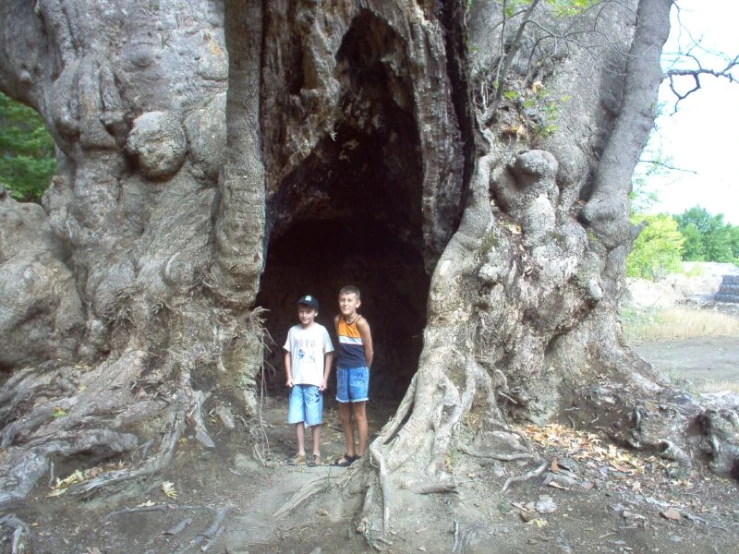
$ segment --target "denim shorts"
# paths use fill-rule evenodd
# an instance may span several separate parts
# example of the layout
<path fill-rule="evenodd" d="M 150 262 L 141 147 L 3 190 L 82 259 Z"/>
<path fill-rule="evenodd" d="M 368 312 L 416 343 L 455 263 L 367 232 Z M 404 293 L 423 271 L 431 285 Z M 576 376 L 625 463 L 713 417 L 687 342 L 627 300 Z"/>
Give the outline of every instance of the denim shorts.
<path fill-rule="evenodd" d="M 320 391 L 318 386 L 310 385 L 301 385 L 299 384 L 292 387 L 289 398 L 288 419 L 288 424 L 295 424 L 304 422 L 307 427 L 318 425 L 322 423 L 323 401 L 323 395 Z"/>
<path fill-rule="evenodd" d="M 348 369 L 337 369 L 337 389 L 336 400 L 341 403 L 358 402 L 368 401 L 369 375 L 369 370 L 366 366 Z"/>

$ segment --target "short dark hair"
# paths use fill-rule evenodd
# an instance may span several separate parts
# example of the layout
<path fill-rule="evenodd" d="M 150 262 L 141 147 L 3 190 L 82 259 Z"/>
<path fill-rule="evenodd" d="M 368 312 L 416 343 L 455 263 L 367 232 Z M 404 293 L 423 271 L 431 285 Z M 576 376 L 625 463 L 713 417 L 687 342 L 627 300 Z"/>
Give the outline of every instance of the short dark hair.
<path fill-rule="evenodd" d="M 339 292 L 339 295 L 346 294 L 355 294 L 357 298 L 357 299 L 361 299 L 361 294 L 359 288 L 353 285 L 349 285 L 342 287 Z"/>

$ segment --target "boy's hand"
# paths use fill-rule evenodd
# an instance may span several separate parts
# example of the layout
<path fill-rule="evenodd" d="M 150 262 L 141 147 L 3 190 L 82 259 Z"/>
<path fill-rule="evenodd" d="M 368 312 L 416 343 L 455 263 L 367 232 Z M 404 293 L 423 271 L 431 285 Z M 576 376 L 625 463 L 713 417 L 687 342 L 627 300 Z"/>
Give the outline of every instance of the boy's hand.
<path fill-rule="evenodd" d="M 292 377 L 289 377 L 286 382 L 286 386 L 290 388 L 292 388 L 294 384 L 293 381 Z"/>
<path fill-rule="evenodd" d="M 319 387 L 319 391 L 323 392 L 324 391 L 326 390 L 327 386 L 327 380 L 325 379 L 323 379 Z"/>

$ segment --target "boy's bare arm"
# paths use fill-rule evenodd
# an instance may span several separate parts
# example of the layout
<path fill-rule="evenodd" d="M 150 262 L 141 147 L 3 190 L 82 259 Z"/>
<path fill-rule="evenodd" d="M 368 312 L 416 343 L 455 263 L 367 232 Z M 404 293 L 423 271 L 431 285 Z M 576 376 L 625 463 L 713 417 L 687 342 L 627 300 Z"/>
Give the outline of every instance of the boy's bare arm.
<path fill-rule="evenodd" d="M 328 381 L 330 374 L 332 365 L 333 355 L 333 351 L 325 353 L 325 365 L 323 379 L 321 386 L 320 385 L 319 390 L 324 391 L 327 387 Z"/>
<path fill-rule="evenodd" d="M 284 356 L 284 364 L 286 375 L 286 384 L 289 388 L 293 386 L 293 379 L 291 371 L 291 353 L 285 349 Z"/>
<path fill-rule="evenodd" d="M 367 367 L 370 368 L 373 360 L 373 346 L 370 327 L 365 318 L 361 317 L 357 322 L 357 327 L 363 342 L 364 349 L 367 362 Z"/>

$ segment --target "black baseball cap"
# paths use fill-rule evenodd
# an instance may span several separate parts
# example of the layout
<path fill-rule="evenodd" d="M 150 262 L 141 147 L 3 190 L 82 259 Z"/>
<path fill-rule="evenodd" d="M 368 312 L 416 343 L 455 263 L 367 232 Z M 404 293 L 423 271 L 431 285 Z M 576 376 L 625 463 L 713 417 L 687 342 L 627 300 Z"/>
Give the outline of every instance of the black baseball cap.
<path fill-rule="evenodd" d="M 297 304 L 301 304 L 306 305 L 313 308 L 317 311 L 319 310 L 319 305 L 318 301 L 315 296 L 309 295 L 303 295 L 297 302 Z"/>

